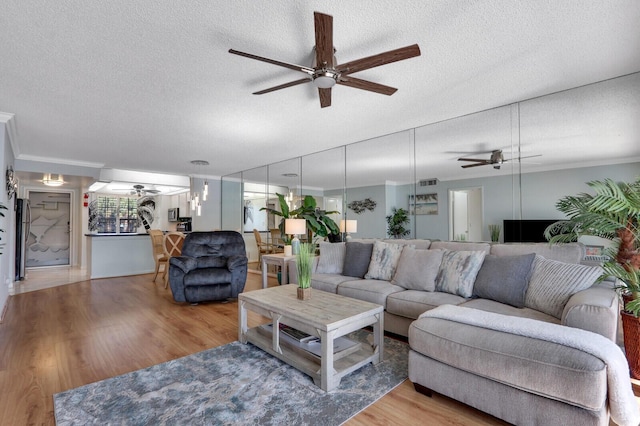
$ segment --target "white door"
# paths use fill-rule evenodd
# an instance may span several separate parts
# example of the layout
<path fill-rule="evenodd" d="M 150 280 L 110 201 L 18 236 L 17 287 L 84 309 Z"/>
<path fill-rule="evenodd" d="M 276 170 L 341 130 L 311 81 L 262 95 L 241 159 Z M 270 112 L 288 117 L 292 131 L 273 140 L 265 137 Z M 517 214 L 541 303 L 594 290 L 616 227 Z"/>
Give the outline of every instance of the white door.
<path fill-rule="evenodd" d="M 482 203 L 482 188 L 467 188 L 463 189 L 454 189 L 449 191 L 450 208 L 449 212 L 450 233 L 449 237 L 451 240 L 478 241 L 482 241 L 482 228 L 483 224 Z"/>
<path fill-rule="evenodd" d="M 28 196 L 31 208 L 30 234 L 26 243 L 26 267 L 36 267 L 60 265 L 70 265 L 70 247 L 71 193 L 29 191 Z"/>

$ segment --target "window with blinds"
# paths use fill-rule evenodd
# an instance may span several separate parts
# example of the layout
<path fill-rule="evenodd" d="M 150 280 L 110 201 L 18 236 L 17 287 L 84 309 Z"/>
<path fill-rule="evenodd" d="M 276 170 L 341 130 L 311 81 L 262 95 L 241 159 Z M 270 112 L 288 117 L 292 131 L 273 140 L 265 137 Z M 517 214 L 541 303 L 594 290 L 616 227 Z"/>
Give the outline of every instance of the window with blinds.
<path fill-rule="evenodd" d="M 137 198 L 105 196 L 98 196 L 96 206 L 98 217 L 98 222 L 97 233 L 137 233 L 137 223 L 138 219 L 137 212 Z"/>

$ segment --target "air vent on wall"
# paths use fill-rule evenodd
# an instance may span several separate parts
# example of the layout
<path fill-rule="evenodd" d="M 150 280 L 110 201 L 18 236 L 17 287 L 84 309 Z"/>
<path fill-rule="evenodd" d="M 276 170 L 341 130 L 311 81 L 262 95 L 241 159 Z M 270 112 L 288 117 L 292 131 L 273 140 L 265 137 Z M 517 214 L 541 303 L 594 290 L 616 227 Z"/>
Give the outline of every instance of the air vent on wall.
<path fill-rule="evenodd" d="M 436 179 L 438 178 L 435 178 L 431 179 L 427 179 L 421 180 L 419 181 L 419 185 L 420 187 L 437 185 L 438 180 Z"/>

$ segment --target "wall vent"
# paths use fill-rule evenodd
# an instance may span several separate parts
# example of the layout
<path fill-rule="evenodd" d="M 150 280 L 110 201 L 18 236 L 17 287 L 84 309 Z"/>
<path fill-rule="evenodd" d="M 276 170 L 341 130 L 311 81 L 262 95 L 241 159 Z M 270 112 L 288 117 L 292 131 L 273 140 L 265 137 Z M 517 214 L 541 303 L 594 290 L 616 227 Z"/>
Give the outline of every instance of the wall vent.
<path fill-rule="evenodd" d="M 419 182 L 419 186 L 421 187 L 438 185 L 437 184 L 438 181 L 437 178 L 434 178 L 432 179 L 428 179 L 420 180 Z"/>

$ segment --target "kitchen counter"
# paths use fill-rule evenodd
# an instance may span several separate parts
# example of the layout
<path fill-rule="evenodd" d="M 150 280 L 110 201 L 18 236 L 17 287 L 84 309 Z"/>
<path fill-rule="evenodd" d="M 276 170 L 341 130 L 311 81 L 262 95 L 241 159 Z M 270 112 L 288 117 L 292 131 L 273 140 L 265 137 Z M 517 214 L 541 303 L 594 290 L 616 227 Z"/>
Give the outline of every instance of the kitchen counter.
<path fill-rule="evenodd" d="M 89 270 L 91 279 L 122 276 L 152 273 L 155 269 L 152 246 L 149 235 L 145 233 L 128 233 L 126 234 L 85 234 L 87 242 Z"/>

